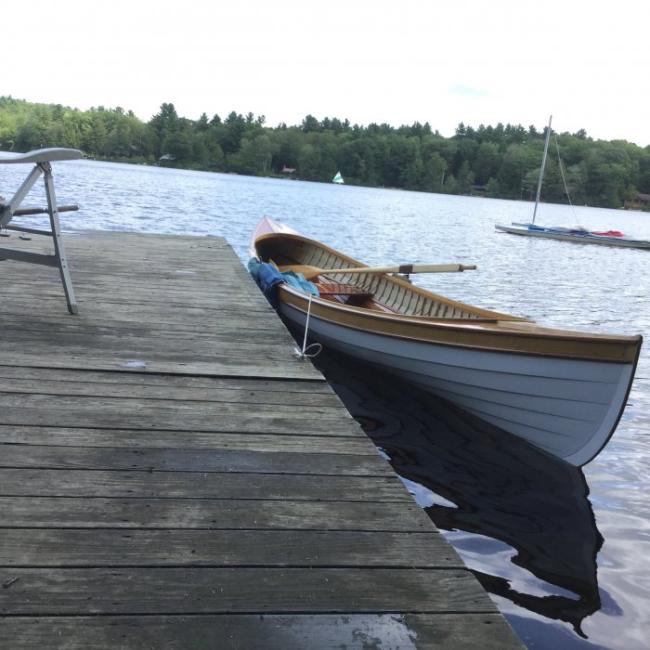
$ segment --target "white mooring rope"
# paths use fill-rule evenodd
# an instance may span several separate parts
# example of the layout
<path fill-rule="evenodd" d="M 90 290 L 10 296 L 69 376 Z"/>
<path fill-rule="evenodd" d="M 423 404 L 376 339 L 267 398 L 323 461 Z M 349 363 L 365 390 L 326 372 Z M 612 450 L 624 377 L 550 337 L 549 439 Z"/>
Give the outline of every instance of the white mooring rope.
<path fill-rule="evenodd" d="M 312 299 L 312 295 L 310 292 L 308 299 L 308 306 L 303 339 L 302 349 L 294 348 L 294 352 L 298 359 L 303 360 L 306 358 L 315 358 L 322 351 L 323 347 L 320 343 L 317 342 L 307 345 Z"/>

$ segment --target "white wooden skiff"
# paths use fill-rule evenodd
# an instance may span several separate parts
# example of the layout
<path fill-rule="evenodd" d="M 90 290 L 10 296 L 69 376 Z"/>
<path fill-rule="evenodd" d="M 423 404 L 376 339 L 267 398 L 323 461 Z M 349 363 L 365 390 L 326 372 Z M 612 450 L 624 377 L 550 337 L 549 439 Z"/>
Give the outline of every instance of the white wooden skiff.
<path fill-rule="evenodd" d="M 336 278 L 336 286 L 354 286 L 360 293 L 346 297 L 334 293 L 311 299 L 309 338 L 380 367 L 443 398 L 501 428 L 576 466 L 589 462 L 610 439 L 624 408 L 634 374 L 642 337 L 613 336 L 542 328 L 531 321 L 454 302 L 389 275 L 349 275 Z M 259 258 L 285 265 L 310 265 L 322 268 L 345 268 L 364 265 L 320 243 L 301 236 L 267 218 L 258 225 L 254 239 Z M 282 284 L 278 292 L 280 313 L 294 324 L 304 329 L 309 300 L 305 293 Z M 329 286 L 326 275 L 320 288 Z"/>

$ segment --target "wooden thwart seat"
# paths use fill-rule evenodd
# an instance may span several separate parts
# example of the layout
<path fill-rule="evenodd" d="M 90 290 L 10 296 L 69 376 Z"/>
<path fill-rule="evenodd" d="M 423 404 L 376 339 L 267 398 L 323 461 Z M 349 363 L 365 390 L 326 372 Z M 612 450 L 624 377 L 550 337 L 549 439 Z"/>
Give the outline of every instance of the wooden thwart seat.
<path fill-rule="evenodd" d="M 54 254 L 50 255 L 4 248 L 0 248 L 0 258 L 35 264 L 58 267 L 60 273 L 69 313 L 74 314 L 79 313 L 63 244 L 58 216 L 58 212 L 78 209 L 77 206 L 57 206 L 53 180 L 51 161 L 57 161 L 79 159 L 83 155 L 79 150 L 61 148 L 38 149 L 25 153 L 0 152 L 0 164 L 34 163 L 33 167 L 25 180 L 8 202 L 0 202 L 0 231 L 7 230 L 53 237 Z M 43 174 L 47 204 L 47 208 L 20 208 L 22 201 Z M 26 216 L 47 212 L 52 230 L 41 230 L 11 224 L 13 217 Z"/>
<path fill-rule="evenodd" d="M 397 313 L 393 309 L 375 300 L 374 292 L 370 289 L 333 281 L 324 276 L 320 276 L 320 279 L 315 283 L 319 291 L 319 295 L 325 299 L 351 306 L 362 307 L 376 311 L 388 313 Z"/>

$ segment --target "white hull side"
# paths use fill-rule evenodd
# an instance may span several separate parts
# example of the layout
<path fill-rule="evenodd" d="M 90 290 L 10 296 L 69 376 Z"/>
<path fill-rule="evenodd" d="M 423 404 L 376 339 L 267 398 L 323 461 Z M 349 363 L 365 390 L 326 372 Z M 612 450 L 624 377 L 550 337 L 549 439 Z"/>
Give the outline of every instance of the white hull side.
<path fill-rule="evenodd" d="M 495 225 L 496 230 L 517 235 L 542 238 L 552 239 L 577 243 L 602 245 L 618 247 L 645 249 L 650 250 L 650 241 L 601 236 L 587 236 L 575 235 L 544 231 L 530 230 L 526 228 L 521 228 L 499 225 Z"/>
<path fill-rule="evenodd" d="M 606 443 L 617 423 L 626 398 L 634 367 L 632 363 L 609 363 L 476 350 L 414 341 L 365 332 L 323 320 L 312 315 L 310 319 L 309 338 L 363 360 L 380 366 L 458 405 L 476 416 L 526 440 L 549 453 L 575 465 L 583 465 L 593 458 Z M 291 321 L 303 328 L 306 314 L 282 302 L 280 311 Z"/>

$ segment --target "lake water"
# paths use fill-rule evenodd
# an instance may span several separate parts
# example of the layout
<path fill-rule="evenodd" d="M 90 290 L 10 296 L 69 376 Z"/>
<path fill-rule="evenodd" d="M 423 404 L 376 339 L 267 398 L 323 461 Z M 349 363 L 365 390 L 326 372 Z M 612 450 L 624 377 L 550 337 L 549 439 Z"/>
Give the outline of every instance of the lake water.
<path fill-rule="evenodd" d="M 650 613 L 650 348 L 645 344 L 629 402 L 618 429 L 604 451 L 581 471 L 551 460 L 520 443 L 412 390 L 389 391 L 381 374 L 345 369 L 345 360 L 329 355 L 318 361 L 350 409 L 389 458 L 414 495 L 479 578 L 526 644 L 535 648 L 649 648 Z M 252 230 L 261 216 L 267 214 L 370 264 L 410 262 L 460 262 L 479 265 L 472 273 L 420 276 L 417 283 L 462 301 L 533 318 L 542 324 L 594 331 L 644 335 L 650 331 L 650 252 L 523 238 L 494 232 L 494 222 L 529 221 L 533 207 L 528 203 L 332 185 L 84 161 L 57 163 L 55 171 L 59 203 L 78 202 L 82 211 L 63 215 L 67 229 L 106 229 L 159 233 L 225 236 L 244 262 Z M 536 222 L 547 225 L 583 225 L 591 229 L 618 229 L 638 238 L 650 239 L 650 214 L 614 210 L 542 205 Z M 23 166 L 0 166 L 0 193 L 9 198 L 27 171 Z"/>

